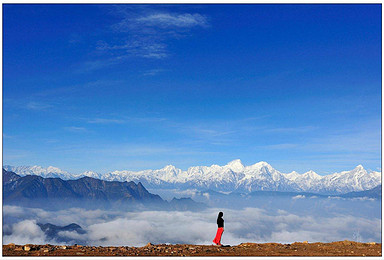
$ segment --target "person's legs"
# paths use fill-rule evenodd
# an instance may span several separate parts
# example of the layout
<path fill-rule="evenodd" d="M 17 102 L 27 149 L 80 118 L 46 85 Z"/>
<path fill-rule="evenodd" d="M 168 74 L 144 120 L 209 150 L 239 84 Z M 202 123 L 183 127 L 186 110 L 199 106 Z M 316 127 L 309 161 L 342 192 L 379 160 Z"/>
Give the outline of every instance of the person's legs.
<path fill-rule="evenodd" d="M 223 228 L 218 228 L 217 231 L 215 239 L 214 238 L 213 243 L 217 244 L 215 245 L 220 245 L 221 237 L 224 230 Z"/>
<path fill-rule="evenodd" d="M 219 228 L 220 230 L 218 239 L 218 243 L 216 244 L 221 245 L 221 239 L 224 229 L 223 228 Z"/>
<path fill-rule="evenodd" d="M 213 241 L 214 245 L 215 244 L 219 243 L 217 242 L 219 231 L 219 229 L 217 229 L 217 232 L 215 237 Z"/>

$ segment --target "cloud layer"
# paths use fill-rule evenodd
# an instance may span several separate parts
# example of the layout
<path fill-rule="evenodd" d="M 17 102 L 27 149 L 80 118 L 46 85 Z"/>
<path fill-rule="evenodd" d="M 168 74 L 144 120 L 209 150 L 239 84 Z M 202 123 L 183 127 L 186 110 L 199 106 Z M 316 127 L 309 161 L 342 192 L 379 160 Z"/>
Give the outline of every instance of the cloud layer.
<path fill-rule="evenodd" d="M 225 228 L 222 243 L 235 245 L 245 242 L 272 242 L 291 243 L 296 241 L 327 242 L 349 239 L 365 242 L 374 241 L 381 242 L 381 220 L 377 218 L 365 218 L 346 215 L 339 215 L 330 217 L 324 216 L 315 217 L 299 215 L 282 210 L 271 212 L 257 208 L 245 208 L 241 210 L 225 209 L 211 209 L 201 212 L 174 212 L 160 211 L 126 212 L 95 210 L 86 210 L 75 208 L 55 212 L 29 208 L 24 208 L 13 206 L 3 206 L 4 228 L 3 242 L 7 244 L 12 242 L 17 244 L 34 243 L 43 244 L 47 243 L 58 244 L 58 241 L 49 241 L 35 222 L 50 223 L 63 226 L 72 223 L 77 223 L 88 233 L 80 234 L 73 232 L 62 232 L 58 234 L 68 238 L 66 244 L 73 244 L 78 241 L 86 241 L 85 243 L 93 245 L 115 245 L 142 246 L 150 242 L 156 244 L 164 243 L 211 244 L 216 231 L 216 219 L 218 211 L 224 210 Z"/>

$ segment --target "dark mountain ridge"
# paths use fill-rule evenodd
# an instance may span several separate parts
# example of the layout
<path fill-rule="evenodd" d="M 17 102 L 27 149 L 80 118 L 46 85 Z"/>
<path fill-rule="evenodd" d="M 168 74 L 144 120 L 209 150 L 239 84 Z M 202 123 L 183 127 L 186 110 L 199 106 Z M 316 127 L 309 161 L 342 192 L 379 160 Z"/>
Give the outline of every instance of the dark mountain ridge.
<path fill-rule="evenodd" d="M 67 243 L 73 240 L 73 238 L 69 238 L 59 232 L 69 231 L 67 232 L 75 232 L 78 234 L 85 234 L 86 232 L 81 226 L 75 223 L 72 223 L 68 225 L 64 226 L 59 226 L 49 223 L 44 224 L 40 223 L 37 223 L 37 224 L 45 234 L 46 235 L 48 239 L 54 239 L 58 242 L 65 242 Z M 75 240 L 77 243 L 83 240 L 79 240 Z"/>
<path fill-rule="evenodd" d="M 68 207 L 97 208 L 107 208 L 132 209 L 140 207 L 159 209 L 176 209 L 181 206 L 163 200 L 160 196 L 150 193 L 146 189 L 140 182 L 137 184 L 132 181 L 130 182 L 106 181 L 89 177 L 85 177 L 75 180 L 63 180 L 59 178 L 45 178 L 34 175 L 29 175 L 22 177 L 12 172 L 7 171 L 3 169 L 3 201 L 10 204 L 14 204 L 22 206 L 38 207 L 56 209 Z M 200 204 L 188 201 L 186 208 L 202 208 Z"/>
<path fill-rule="evenodd" d="M 89 199 L 112 200 L 120 199 L 129 200 L 161 200 L 160 196 L 149 193 L 141 183 L 135 184 L 132 180 L 131 182 L 105 181 L 88 177 L 84 177 L 77 180 L 70 180 L 66 181 L 59 178 L 44 178 L 34 175 L 29 175 L 22 177 L 14 173 L 3 170 L 3 178 L 4 194 L 9 200 L 27 198 L 76 198 Z"/>
<path fill-rule="evenodd" d="M 341 197 L 350 198 L 364 197 L 381 199 L 382 195 L 382 185 L 379 185 L 374 188 L 369 190 L 368 190 L 356 192 L 352 192 L 346 193 L 341 195 Z"/>

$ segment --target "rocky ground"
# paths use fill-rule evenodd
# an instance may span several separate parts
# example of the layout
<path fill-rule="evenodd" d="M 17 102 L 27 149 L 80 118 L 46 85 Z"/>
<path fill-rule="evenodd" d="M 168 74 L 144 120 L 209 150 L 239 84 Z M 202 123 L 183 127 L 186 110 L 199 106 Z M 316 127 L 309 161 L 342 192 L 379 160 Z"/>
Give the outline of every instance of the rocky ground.
<path fill-rule="evenodd" d="M 361 243 L 346 240 L 337 242 L 327 243 L 319 243 L 297 242 L 290 244 L 268 243 L 259 244 L 255 243 L 244 243 L 235 246 L 221 247 L 205 245 L 192 245 L 182 244 L 170 245 L 162 244 L 154 245 L 150 243 L 143 247 L 130 247 L 126 246 L 112 247 L 91 246 L 73 245 L 69 246 L 51 245 L 34 245 L 30 244 L 26 245 L 17 245 L 13 244 L 3 245 L 3 256 L 382 256 L 381 243 Z"/>

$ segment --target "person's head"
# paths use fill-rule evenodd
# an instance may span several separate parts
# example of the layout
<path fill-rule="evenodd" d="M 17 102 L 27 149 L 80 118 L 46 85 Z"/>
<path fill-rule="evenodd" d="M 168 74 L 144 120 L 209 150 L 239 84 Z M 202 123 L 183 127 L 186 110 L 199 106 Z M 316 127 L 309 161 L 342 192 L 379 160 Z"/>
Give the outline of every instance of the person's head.
<path fill-rule="evenodd" d="M 223 212 L 219 212 L 218 217 L 218 218 L 223 217 Z"/>

